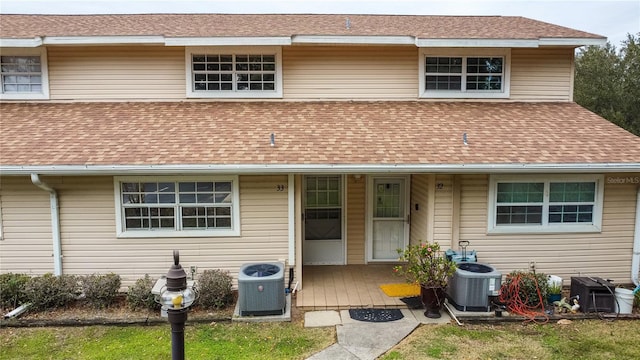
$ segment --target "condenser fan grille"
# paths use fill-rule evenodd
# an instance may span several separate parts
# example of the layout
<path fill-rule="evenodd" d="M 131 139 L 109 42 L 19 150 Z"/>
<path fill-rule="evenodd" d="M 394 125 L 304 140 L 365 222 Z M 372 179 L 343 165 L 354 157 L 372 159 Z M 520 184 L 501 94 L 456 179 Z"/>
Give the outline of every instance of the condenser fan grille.
<path fill-rule="evenodd" d="M 269 264 L 257 264 L 247 267 L 244 271 L 245 275 L 252 277 L 264 277 L 271 276 L 278 273 L 281 269 L 277 266 Z"/>

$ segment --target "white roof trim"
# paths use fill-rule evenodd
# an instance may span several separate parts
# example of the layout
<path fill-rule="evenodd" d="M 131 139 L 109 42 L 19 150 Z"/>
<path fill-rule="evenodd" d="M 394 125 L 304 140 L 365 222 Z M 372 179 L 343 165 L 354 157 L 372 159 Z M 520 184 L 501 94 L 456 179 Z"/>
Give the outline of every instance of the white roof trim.
<path fill-rule="evenodd" d="M 421 47 L 483 47 L 506 48 L 537 48 L 539 43 L 538 40 L 510 39 L 419 39 L 416 40 L 416 46 Z"/>
<path fill-rule="evenodd" d="M 27 175 L 33 173 L 45 175 L 170 175 L 179 174 L 267 174 L 300 173 L 344 173 L 351 174 L 374 173 L 401 173 L 405 174 L 414 173 L 557 173 L 614 172 L 640 172 L 640 163 L 599 163 L 587 164 L 574 163 L 570 164 L 444 164 L 372 165 L 360 164 L 330 165 L 294 164 L 276 165 L 271 164 L 221 165 L 194 165 L 190 164 L 180 165 L 62 165 L 40 166 L 20 166 L 10 165 L 0 166 L 0 174 L 5 175 Z"/>
<path fill-rule="evenodd" d="M 589 46 L 593 45 L 598 46 L 604 46 L 608 40 L 606 38 L 602 38 L 598 39 L 594 38 L 587 39 L 583 38 L 540 38 L 539 42 L 540 46 Z"/>
<path fill-rule="evenodd" d="M 415 45 L 416 39 L 412 36 L 334 36 L 312 35 L 296 35 L 292 37 L 292 43 L 297 44 L 357 44 L 374 45 L 378 44 L 385 45 Z"/>
<path fill-rule="evenodd" d="M 46 45 L 89 45 L 134 44 L 164 44 L 164 36 L 55 36 L 53 37 L 45 37 L 43 43 Z"/>
<path fill-rule="evenodd" d="M 600 45 L 606 44 L 606 38 L 551 38 L 529 39 L 436 39 L 416 38 L 412 36 L 335 36 L 313 35 L 294 35 L 296 36 L 260 37 L 176 37 L 167 38 L 163 36 L 66 36 L 38 37 L 26 39 L 0 38 L 0 47 L 37 47 L 43 45 L 106 45 L 129 44 L 160 44 L 168 46 L 245 46 L 268 45 L 284 46 L 295 44 L 351 44 L 374 45 L 415 45 L 419 47 L 482 47 L 505 48 L 536 48 L 540 46 L 577 46 Z"/>
<path fill-rule="evenodd" d="M 27 39 L 5 38 L 0 38 L 0 47 L 12 47 L 25 48 L 38 47 L 43 45 L 42 38 L 38 37 Z"/>
<path fill-rule="evenodd" d="M 170 38 L 165 38 L 164 42 L 166 46 L 219 46 L 223 45 L 236 46 L 263 46 L 286 45 L 291 45 L 291 38 L 287 36 L 280 37 L 192 37 Z"/>

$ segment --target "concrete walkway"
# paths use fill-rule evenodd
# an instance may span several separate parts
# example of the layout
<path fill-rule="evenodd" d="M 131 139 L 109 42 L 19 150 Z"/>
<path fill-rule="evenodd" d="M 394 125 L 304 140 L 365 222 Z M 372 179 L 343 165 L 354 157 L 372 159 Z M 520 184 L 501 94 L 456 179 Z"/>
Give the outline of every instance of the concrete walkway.
<path fill-rule="evenodd" d="M 399 320 L 379 323 L 358 321 L 351 319 L 348 310 L 336 311 L 315 311 L 305 313 L 305 327 L 336 326 L 337 334 L 337 343 L 311 356 L 308 360 L 372 360 L 377 358 L 393 347 L 412 332 L 420 324 L 433 324 L 450 323 L 450 318 L 443 308 L 441 319 L 430 319 L 423 316 L 424 309 L 401 309 L 404 317 Z"/>

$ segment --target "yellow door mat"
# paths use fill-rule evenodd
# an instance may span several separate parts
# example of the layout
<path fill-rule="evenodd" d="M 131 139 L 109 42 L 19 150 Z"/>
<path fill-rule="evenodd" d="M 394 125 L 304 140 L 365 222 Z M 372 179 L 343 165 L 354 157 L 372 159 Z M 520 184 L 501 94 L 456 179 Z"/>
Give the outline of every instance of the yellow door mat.
<path fill-rule="evenodd" d="M 380 285 L 380 287 L 384 293 L 388 296 L 393 297 L 407 297 L 416 296 L 420 295 L 420 288 L 417 284 L 399 283 L 395 283 L 393 284 L 386 284 Z"/>

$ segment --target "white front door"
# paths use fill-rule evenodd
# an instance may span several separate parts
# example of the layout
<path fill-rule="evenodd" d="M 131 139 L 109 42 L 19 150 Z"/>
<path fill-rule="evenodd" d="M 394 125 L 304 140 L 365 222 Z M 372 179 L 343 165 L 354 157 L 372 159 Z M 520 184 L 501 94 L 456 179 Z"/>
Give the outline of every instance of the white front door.
<path fill-rule="evenodd" d="M 304 176 L 304 222 L 303 263 L 307 265 L 340 265 L 345 264 L 343 226 L 343 208 L 342 177 L 338 175 L 331 175 L 327 176 Z"/>
<path fill-rule="evenodd" d="M 369 211 L 370 221 L 369 236 L 370 240 L 369 253 L 369 261 L 394 261 L 398 259 L 398 254 L 397 249 L 401 249 L 405 247 L 407 243 L 409 234 L 408 211 L 408 193 L 407 189 L 408 177 L 372 177 L 370 181 L 370 202 Z"/>

